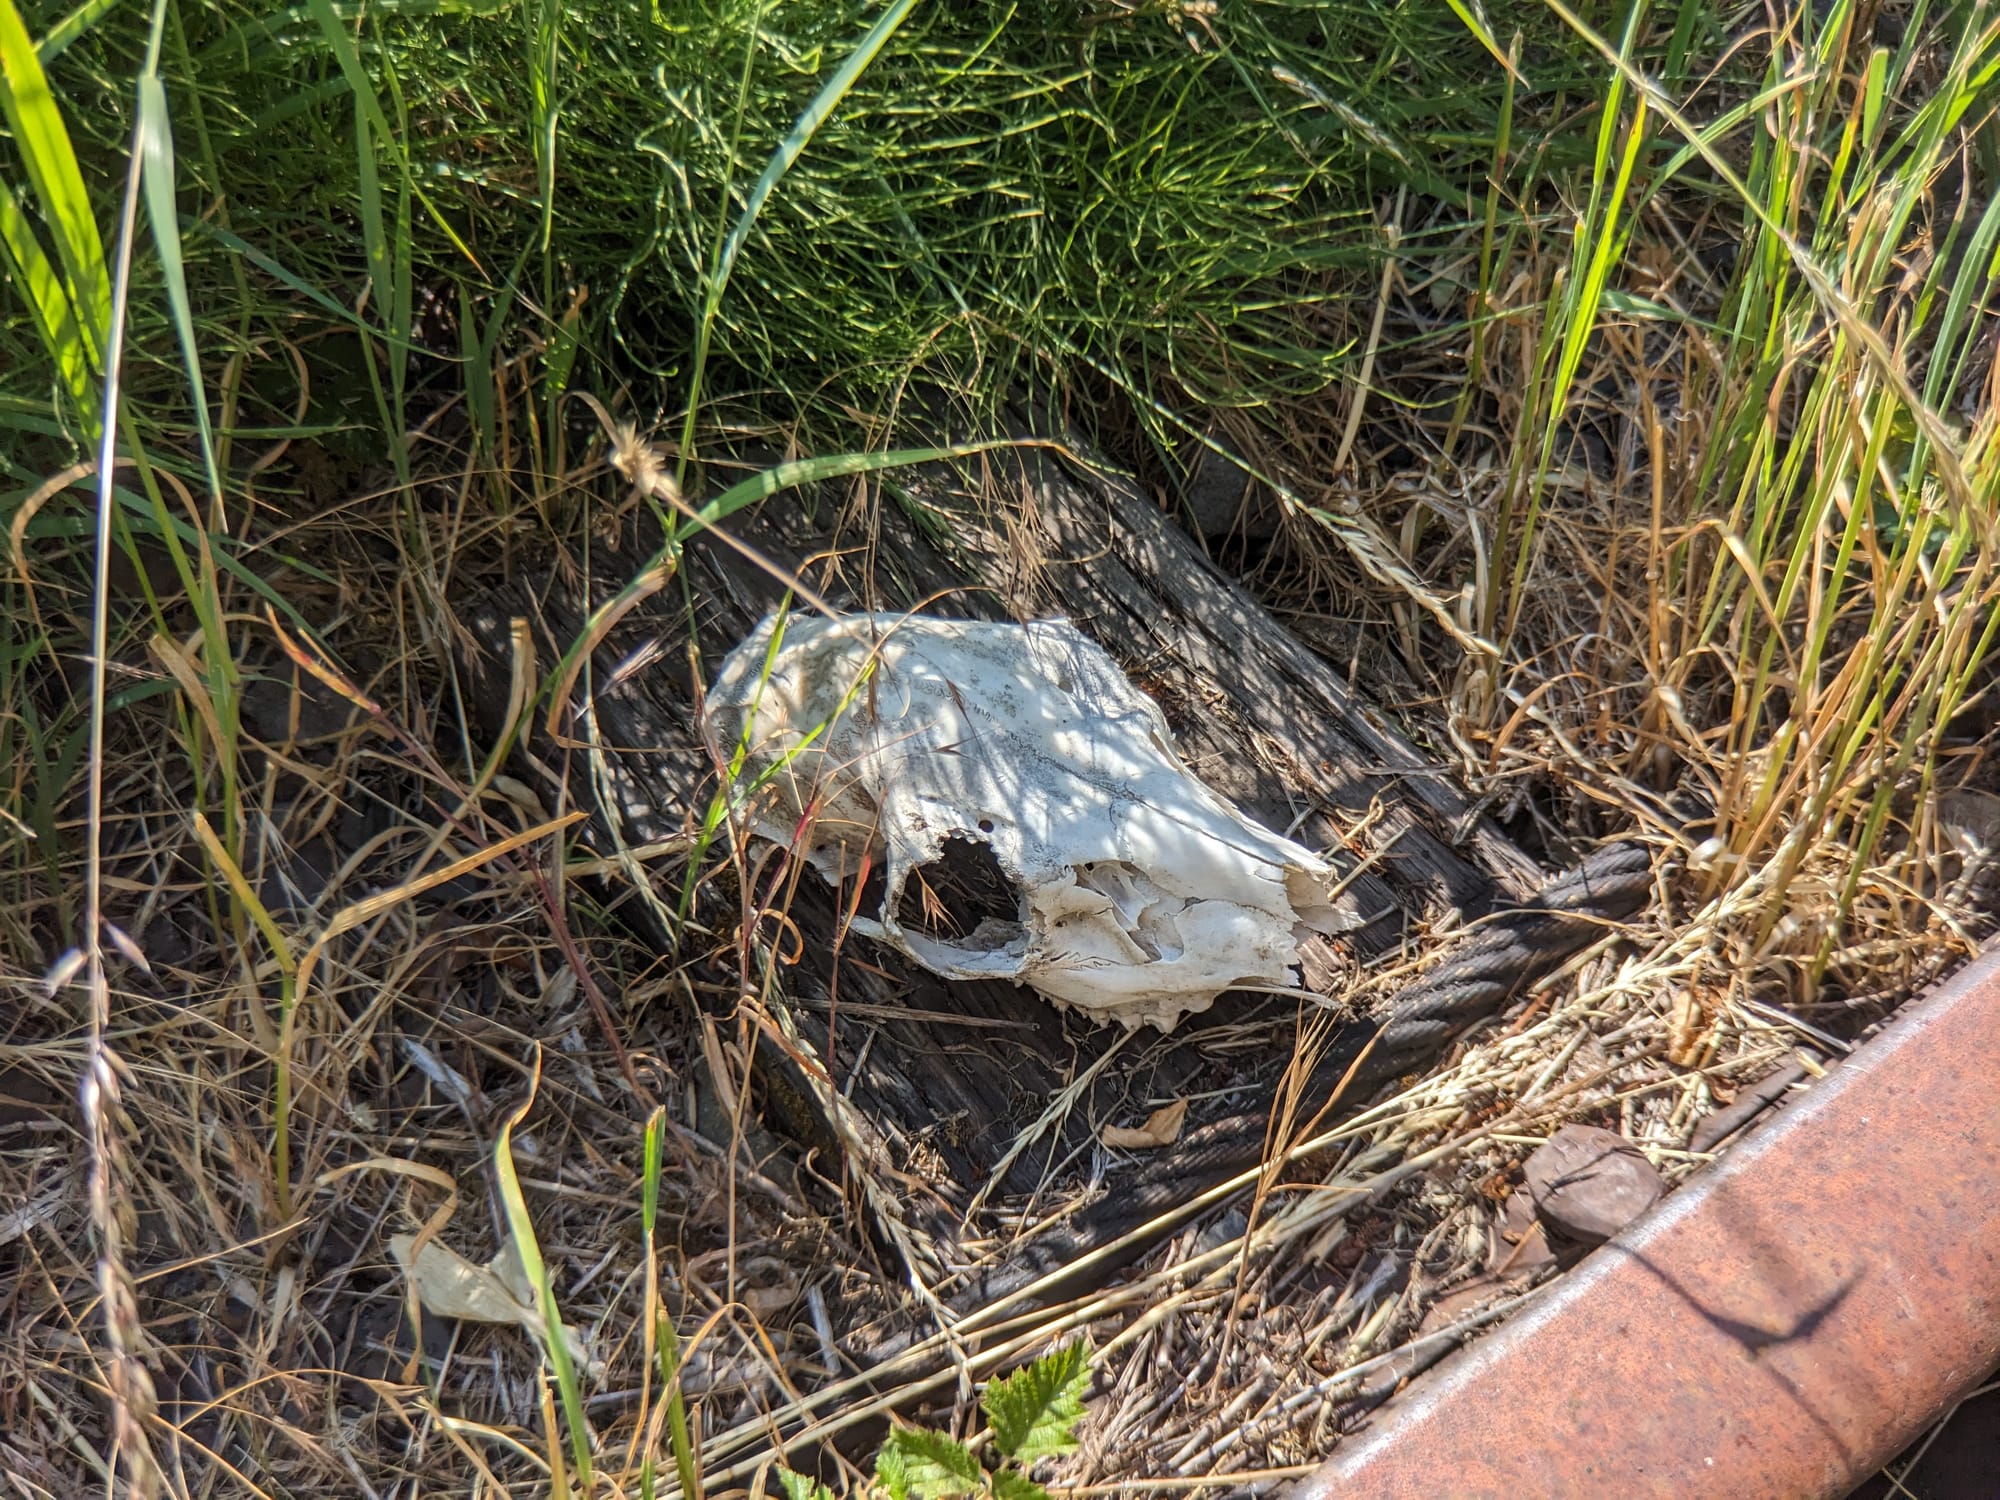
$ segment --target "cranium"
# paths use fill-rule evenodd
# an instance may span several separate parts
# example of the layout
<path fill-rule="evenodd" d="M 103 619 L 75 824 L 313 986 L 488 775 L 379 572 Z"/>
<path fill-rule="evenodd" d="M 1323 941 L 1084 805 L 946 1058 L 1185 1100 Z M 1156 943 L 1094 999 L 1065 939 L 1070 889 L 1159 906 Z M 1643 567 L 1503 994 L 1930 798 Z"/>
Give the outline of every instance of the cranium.
<path fill-rule="evenodd" d="M 881 907 L 853 924 L 947 978 L 1011 980 L 1098 1017 L 1168 1029 L 1230 988 L 1291 988 L 1302 933 L 1351 928 L 1328 895 L 1333 869 L 1310 851 L 1247 820 L 1191 775 L 1176 754 L 1164 716 L 1099 647 L 1067 622 L 986 623 L 891 614 L 767 617 L 724 662 L 706 704 L 725 753 L 742 745 L 752 831 L 790 846 L 831 882 L 855 878 L 868 861 L 887 874 Z M 984 847 L 1012 889 L 1015 911 L 958 933 L 917 931 L 897 914 L 907 880 L 941 861 L 953 840 Z"/>

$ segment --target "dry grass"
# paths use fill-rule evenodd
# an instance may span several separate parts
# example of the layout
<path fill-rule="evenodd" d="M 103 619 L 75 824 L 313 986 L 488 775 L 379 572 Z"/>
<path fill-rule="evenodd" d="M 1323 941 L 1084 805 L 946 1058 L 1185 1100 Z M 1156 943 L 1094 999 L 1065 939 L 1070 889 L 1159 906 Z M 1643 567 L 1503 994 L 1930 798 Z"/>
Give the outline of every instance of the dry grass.
<path fill-rule="evenodd" d="M 422 1231 L 479 1263 L 509 1241 L 492 1157 L 500 1121 L 531 1103 L 513 1146 L 563 1318 L 588 1352 L 582 1388 L 601 1494 L 639 1493 L 641 1458 L 663 1454 L 666 1411 L 645 1335 L 663 1306 L 677 1327 L 707 1492 L 758 1483 L 776 1431 L 807 1441 L 917 1401 L 945 1424 L 967 1413 L 971 1380 L 1085 1329 L 1099 1381 L 1084 1445 L 1055 1476 L 1075 1493 L 1168 1492 L 1292 1473 L 1412 1371 L 1501 1314 L 1530 1284 L 1478 1281 L 1496 1262 L 1497 1194 L 1537 1139 L 1579 1117 L 1612 1122 L 1675 1179 L 1700 1165 L 1691 1132 L 1731 1092 L 1790 1058 L 1820 1061 L 1955 959 L 1980 915 L 1946 866 L 1915 871 L 1904 850 L 1866 872 L 1861 919 L 1928 937 L 1835 954 L 1843 991 L 1793 992 L 1803 948 L 1780 948 L 1763 971 L 1739 956 L 1767 899 L 1766 875 L 1704 894 L 1698 867 L 1667 908 L 1558 978 L 1435 1074 L 1297 1151 L 1320 1165 L 1261 1201 L 1252 1230 L 1239 1210 L 1206 1218 L 1114 1291 L 989 1328 L 939 1367 L 935 1337 L 869 1390 L 835 1380 L 828 1298 L 851 1306 L 866 1233 L 755 1170 L 771 1142 L 742 1107 L 749 1033 L 690 1030 L 680 998 L 705 970 L 666 963 L 571 882 L 606 862 L 570 846 L 520 783 L 494 776 L 480 797 L 444 763 L 481 764 L 446 737 L 474 717 L 428 666 L 439 659 L 382 618 L 346 637 L 351 660 L 380 661 L 345 699 L 270 647 L 245 664 L 244 881 L 304 950 L 335 931 L 282 1039 L 271 955 L 217 941 L 219 889 L 184 811 L 199 803 L 165 738 L 201 716 L 161 718 L 162 740 L 118 746 L 107 875 L 114 911 L 152 958 L 152 975 L 121 967 L 112 1040 L 127 1072 L 122 1137 L 135 1222 L 131 1250 L 159 1402 L 150 1430 L 170 1491 L 395 1494 L 399 1487 L 539 1494 L 572 1468 L 545 1368 L 522 1330 L 424 1321 L 421 1349 L 388 1238 Z M 20 974 L 7 1092 L 30 1100 L 0 1152 L 12 1214 L 8 1463 L 50 1495 L 101 1481 L 103 1372 L 92 1352 L 96 1266 L 85 1252 L 66 1099 L 82 1061 L 67 1008 Z M 1497 790 L 1531 787 L 1550 827 L 1649 814 L 1647 734 L 1603 704 L 1626 687 L 1570 648 L 1568 676 L 1504 734 L 1423 704 L 1400 706 Z M 1588 528 L 1566 506 L 1549 566 L 1646 553 L 1652 521 L 1607 510 Z M 639 1238 L 644 1122 L 655 1101 L 668 1104 L 659 1281 L 650 1282 Z M 1566 589 L 1524 616 L 1523 638 L 1619 640 Z M 307 555 L 333 556 L 410 498 L 393 491 L 295 539 Z M 293 1201 L 284 1211 L 272 1144 L 273 1057 L 291 1057 Z M 1848 845 L 1830 833 L 1798 862 L 1808 913 L 1847 876 Z M 624 495 L 600 468 L 564 480 L 569 493 L 616 514 Z M 663 893 L 679 887 L 686 843 L 640 852 Z M 1295 560 L 1362 586 L 1306 531 Z M 1407 503 L 1408 473 L 1380 482 L 1368 505 Z M 574 964 L 579 957 L 607 1002 L 614 1047 Z M 358 594 L 371 570 L 358 555 L 340 569 Z"/>
<path fill-rule="evenodd" d="M 83 881 L 76 702 L 91 593 L 71 540 L 17 531 L 21 618 L 38 644 L 0 668 L 13 799 L 40 843 L 7 878 L 11 1016 L 0 1046 L 0 1469 L 24 1496 L 110 1491 L 116 1422 L 139 1423 L 167 1494 L 516 1495 L 772 1492 L 775 1447 L 846 1435 L 827 1476 L 861 1483 L 870 1424 L 894 1408 L 969 1433 L 980 1379 L 1065 1337 L 1089 1339 L 1097 1384 L 1083 1444 L 1048 1480 L 1077 1495 L 1238 1491 L 1298 1471 L 1413 1372 L 1544 1284 L 1497 1235 L 1521 1159 L 1565 1121 L 1611 1124 L 1675 1181 L 1702 1165 L 1701 1120 L 1780 1064 L 1817 1072 L 1972 948 L 1991 919 L 2000 823 L 1993 713 L 1995 413 L 1990 281 L 1946 169 L 1972 174 L 1983 113 L 1924 138 L 1920 171 L 1893 172 L 1882 136 L 1822 217 L 1827 154 L 1791 178 L 1766 159 L 1767 211 L 1843 272 L 1838 305 L 1783 274 L 1783 243 L 1723 192 L 1646 196 L 1626 242 L 1607 214 L 1615 169 L 1586 204 L 1540 183 L 1488 219 L 1391 199 L 1377 298 L 1307 330 L 1369 351 L 1348 388 L 1215 415 L 1218 430 L 1292 501 L 1273 543 L 1219 543 L 1272 603 L 1359 673 L 1520 839 L 1558 861 L 1594 835 L 1638 828 L 1677 870 L 1661 905 L 1478 1032 L 1438 1070 L 1291 1151 L 1300 1164 L 1208 1214 L 1106 1293 L 1029 1314 L 996 1309 L 940 1332 L 877 1233 L 889 1181 L 870 1204 L 830 1155 L 800 1163 L 759 1114 L 758 1040 L 785 1034 L 774 945 L 800 939 L 767 853 L 722 839 L 703 864 L 699 797 L 633 847 L 597 847 L 504 750 L 464 666 L 469 601 L 545 562 L 563 579 L 647 524 L 648 506 L 533 390 L 541 350 L 496 359 L 494 426 L 442 400 L 388 473 L 349 475 L 326 509 L 311 499 L 331 450 L 305 439 L 274 448 L 224 512 L 157 472 L 131 481 L 202 540 L 191 563 L 141 527 L 114 587 L 148 603 L 113 624 L 101 874 L 106 913 L 146 961 L 111 947 L 103 1133 L 114 1174 L 95 1217 L 118 1230 L 151 1401 L 106 1361 L 88 1135 L 71 1102 L 94 1057 L 75 994 L 26 962 L 72 942 Z M 512 1325 L 424 1317 L 390 1250 L 394 1235 L 547 1266 Z M 1874 51 L 1858 29 L 1839 48 L 1771 35 L 1773 139 L 1836 140 Z M 921 1337 L 868 1382 L 845 1374 L 837 1346 L 868 1311 Z M 645 936 L 641 887 L 671 916 L 684 887 L 709 901 L 668 954 Z M 1913 101 L 1995 45 L 1990 33 L 1908 64 Z M 1610 235 L 1623 301 L 1576 305 L 1577 270 Z M 1025 1212 L 1024 1231 L 1066 1208 L 1093 1164 L 1078 1163 Z M 1689 836 L 1665 810 L 1677 784 L 1706 796 L 1717 821 Z M 341 665 L 267 608 L 274 597 L 308 619 Z M 206 560 L 210 543 L 255 573 L 261 593 Z M 1592 334 L 1556 379 L 1578 318 Z M 555 666 L 510 663 L 524 689 Z"/>

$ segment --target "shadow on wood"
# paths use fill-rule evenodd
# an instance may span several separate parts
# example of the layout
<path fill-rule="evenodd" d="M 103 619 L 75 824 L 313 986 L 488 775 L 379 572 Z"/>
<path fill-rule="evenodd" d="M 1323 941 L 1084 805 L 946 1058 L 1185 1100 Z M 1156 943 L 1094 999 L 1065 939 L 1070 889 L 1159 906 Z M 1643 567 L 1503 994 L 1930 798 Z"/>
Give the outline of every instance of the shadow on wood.
<path fill-rule="evenodd" d="M 829 493 L 784 493 L 730 522 L 732 536 L 836 605 L 1003 619 L 1068 615 L 1163 706 L 1191 770 L 1266 825 L 1328 854 L 1345 876 L 1341 899 L 1362 924 L 1338 945 L 1314 938 L 1303 957 L 1307 985 L 1337 1001 L 1361 969 L 1440 916 L 1461 921 L 1533 889 L 1541 873 L 1372 707 L 1285 629 L 1148 500 L 1073 445 L 1001 451 L 966 475 L 935 469 L 894 476 L 875 505 L 852 505 Z M 1126 1037 L 1057 1012 L 1030 992 L 1005 985 L 943 982 L 858 938 L 842 943 L 835 892 L 761 847 L 750 858 L 759 906 L 783 907 L 788 923 L 763 922 L 759 937 L 785 952 L 761 1054 L 765 1123 L 802 1146 L 813 1178 L 858 1190 L 877 1236 L 943 1293 L 967 1262 L 992 1252 L 962 1221 L 983 1200 L 1032 1221 L 1061 1208 L 1094 1170 L 1114 1189 L 1122 1166 L 1094 1149 L 1101 1125 L 1139 1121 L 1162 1099 L 1193 1098 L 1190 1127 L 1242 1108 L 1292 1057 L 1303 1009 L 1295 997 L 1232 995 L 1164 1039 L 1148 1029 Z M 697 727 L 696 702 L 716 663 L 785 592 L 783 584 L 736 550 L 705 536 L 688 546 L 676 577 L 608 631 L 570 697 L 568 744 L 550 738 L 538 714 L 515 760 L 546 803 L 586 807 L 599 853 L 663 841 L 698 827 L 719 781 Z M 645 561 L 629 547 L 560 563 L 482 602 L 467 618 L 497 736 L 505 702 L 511 621 L 526 619 L 545 663 L 577 639 L 591 608 L 618 593 Z M 733 942 L 745 909 L 734 877 L 711 858 L 680 953 L 694 997 L 713 1014 L 733 1014 L 744 983 Z M 655 903 L 614 885 L 608 899 L 662 946 L 685 872 L 667 864 Z M 1063 1090 L 1082 1081 L 1068 1107 L 1024 1148 L 1022 1138 Z"/>

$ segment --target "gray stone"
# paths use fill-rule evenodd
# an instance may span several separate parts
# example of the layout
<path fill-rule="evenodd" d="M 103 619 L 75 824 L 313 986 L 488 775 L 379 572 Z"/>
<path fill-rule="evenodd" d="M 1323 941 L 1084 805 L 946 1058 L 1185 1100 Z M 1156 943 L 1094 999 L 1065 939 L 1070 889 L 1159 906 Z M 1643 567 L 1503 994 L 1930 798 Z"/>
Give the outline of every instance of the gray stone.
<path fill-rule="evenodd" d="M 1279 511 L 1275 496 L 1228 457 L 1202 444 L 1189 443 L 1186 456 L 1187 474 L 1181 497 L 1196 531 L 1208 541 L 1219 541 L 1239 531 L 1249 541 L 1267 540 L 1277 532 Z M 1234 449 L 1225 439 L 1217 439 L 1224 447 Z"/>

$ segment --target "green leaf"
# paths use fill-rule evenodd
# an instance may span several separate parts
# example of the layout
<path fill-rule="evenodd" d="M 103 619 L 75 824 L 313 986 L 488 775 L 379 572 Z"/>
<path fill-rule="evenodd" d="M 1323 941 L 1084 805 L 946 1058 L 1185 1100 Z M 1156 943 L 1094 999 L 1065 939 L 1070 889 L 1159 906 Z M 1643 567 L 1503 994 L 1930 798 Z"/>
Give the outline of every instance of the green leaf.
<path fill-rule="evenodd" d="M 902 1450 L 894 1444 L 896 1435 L 892 1430 L 891 1437 L 878 1452 L 875 1469 L 876 1482 L 888 1493 L 892 1500 L 908 1500 L 910 1483 Z"/>
<path fill-rule="evenodd" d="M 1463 0 L 1446 0 L 1447 5 L 1469 31 L 1504 69 L 1519 83 L 1526 85 L 1510 58 L 1499 46 L 1486 23 L 1483 11 L 1476 0 L 1469 5 Z"/>
<path fill-rule="evenodd" d="M 175 200 L 175 158 L 170 116 L 164 87 L 157 74 L 147 71 L 138 80 L 138 125 L 142 185 L 174 326 L 181 345 L 210 493 L 220 496 L 221 482 L 216 466 L 213 439 L 183 261 L 179 217 Z"/>
<path fill-rule="evenodd" d="M 118 0 L 86 0 L 47 32 L 37 47 L 37 58 L 45 67 L 54 61 L 75 41 L 90 31 L 101 18 L 115 8 Z"/>
<path fill-rule="evenodd" d="M 986 1479 L 976 1458 L 963 1444 L 941 1433 L 911 1428 L 896 1428 L 890 1434 L 877 1456 L 876 1477 L 895 1500 L 944 1500 L 977 1493 Z"/>
<path fill-rule="evenodd" d="M 1881 120 L 1889 54 L 1886 49 L 1878 48 L 1871 54 L 1865 73 L 1863 87 L 1863 113 L 1862 135 L 1864 142 L 1872 146 L 1877 138 L 1877 130 Z"/>
<path fill-rule="evenodd" d="M 778 1482 L 788 1500 L 832 1500 L 832 1494 L 827 1486 L 787 1468 L 780 1467 L 777 1471 Z"/>
<path fill-rule="evenodd" d="M 583 653 L 597 644 L 604 630 L 648 594 L 661 587 L 676 565 L 684 539 L 771 495 L 788 488 L 828 479 L 898 467 L 948 461 L 1002 448 L 1052 446 L 1033 439 L 995 439 L 936 448 L 836 454 L 778 464 L 734 485 L 707 503 L 669 535 L 668 540 L 612 600 L 596 609 L 555 667 L 544 692 L 560 686 L 571 675 Z"/>
<path fill-rule="evenodd" d="M 491 465 L 495 451 L 498 423 L 498 397 L 491 364 L 491 348 L 482 337 L 469 290 L 463 281 L 457 284 L 460 314 L 458 322 L 465 384 L 466 407 L 478 462 Z M 491 326 L 497 332 L 500 319 L 495 315 Z"/>
<path fill-rule="evenodd" d="M 766 164 L 728 235 L 718 250 L 705 278 L 703 308 L 693 352 L 682 441 L 683 456 L 692 453 L 710 337 L 735 263 L 773 191 L 912 10 L 916 0 L 896 0 L 864 36 L 797 118 Z"/>
<path fill-rule="evenodd" d="M 351 91 L 358 117 L 394 156 L 404 181 L 452 246 L 476 267 L 479 262 L 451 224 L 443 216 L 429 196 L 415 186 L 416 181 L 399 134 L 389 122 L 353 40 L 345 29 L 344 18 L 330 0 L 308 0 L 307 6 Z M 377 277 L 377 299 L 387 316 L 393 318 L 393 301 L 387 277 Z M 371 275 L 376 271 L 374 250 L 370 249 Z M 364 186 L 364 203 L 370 190 Z"/>
<path fill-rule="evenodd" d="M 797 118 L 764 167 L 720 252 L 718 263 L 707 288 L 705 316 L 712 317 L 738 257 L 770 195 L 913 8 L 915 0 L 896 0 L 871 28 Z"/>
<path fill-rule="evenodd" d="M 544 1329 L 544 1353 L 553 1371 L 561 1397 L 576 1470 L 584 1494 L 591 1492 L 593 1471 L 590 1436 L 568 1334 L 555 1296 L 554 1283 L 541 1252 L 512 1153 L 512 1132 L 532 1109 L 540 1074 L 540 1057 L 536 1057 L 526 1097 L 500 1125 L 492 1148 L 498 1191 L 508 1228 L 525 1280 L 538 1290 Z"/>
<path fill-rule="evenodd" d="M 1087 1352 L 1082 1342 L 1074 1342 L 1005 1378 L 989 1383 L 982 1400 L 998 1452 L 1026 1468 L 1041 1458 L 1064 1452 L 1076 1446 L 1075 1427 L 1084 1415 L 1083 1398 L 1089 1383 Z"/>
<path fill-rule="evenodd" d="M 101 360 L 110 326 L 111 283 L 100 236 L 67 128 L 55 102 L 40 60 L 13 0 L 0 0 L 0 106 L 51 229 L 71 300 L 93 362 Z"/>
<path fill-rule="evenodd" d="M 946 461 L 995 449 L 1019 446 L 1044 446 L 1031 439 L 994 439 L 940 447 L 837 454 L 780 463 L 735 484 L 699 508 L 694 519 L 682 526 L 682 537 L 715 524 L 742 509 L 781 490 L 826 479 L 893 468 L 910 467 Z"/>
<path fill-rule="evenodd" d="M 68 290 L 35 235 L 26 212 L 4 181 L 0 181 L 0 249 L 4 251 L 17 283 L 35 313 L 35 327 L 80 411 L 89 414 L 95 407 L 94 359 L 76 321 Z"/>
<path fill-rule="evenodd" d="M 1047 1490 L 1015 1469 L 1004 1468 L 991 1475 L 991 1489 L 995 1500 L 1052 1500 Z"/>

